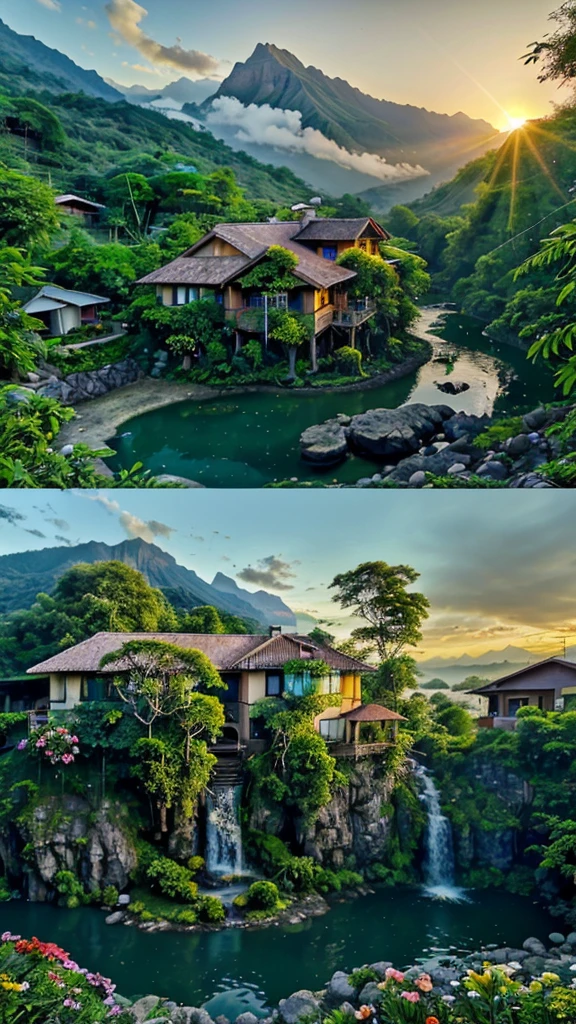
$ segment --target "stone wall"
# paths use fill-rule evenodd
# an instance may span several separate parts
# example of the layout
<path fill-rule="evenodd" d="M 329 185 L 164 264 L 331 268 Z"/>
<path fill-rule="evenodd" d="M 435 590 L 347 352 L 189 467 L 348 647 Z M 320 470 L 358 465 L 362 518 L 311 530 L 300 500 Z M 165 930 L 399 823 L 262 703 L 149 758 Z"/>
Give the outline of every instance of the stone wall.
<path fill-rule="evenodd" d="M 62 379 L 52 378 L 36 392 L 46 397 L 57 399 L 65 405 L 73 405 L 77 403 L 95 398 L 134 382 L 144 375 L 142 370 L 138 363 L 132 358 L 128 358 L 120 362 L 106 366 L 98 370 L 73 373 Z"/>

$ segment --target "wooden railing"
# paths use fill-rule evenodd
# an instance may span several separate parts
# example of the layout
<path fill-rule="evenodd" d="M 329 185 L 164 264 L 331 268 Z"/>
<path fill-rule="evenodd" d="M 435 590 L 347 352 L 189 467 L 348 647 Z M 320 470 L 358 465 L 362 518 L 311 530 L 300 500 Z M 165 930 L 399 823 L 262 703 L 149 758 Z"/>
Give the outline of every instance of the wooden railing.
<path fill-rule="evenodd" d="M 378 742 L 376 743 L 340 743 L 330 744 L 329 749 L 330 754 L 335 757 L 351 757 L 356 760 L 360 758 L 384 752 L 388 748 L 395 745 L 390 742 Z"/>
<path fill-rule="evenodd" d="M 371 303 L 367 303 L 362 309 L 354 309 L 350 308 L 334 311 L 333 320 L 334 325 L 344 327 L 356 327 L 360 325 L 376 313 L 376 309 L 375 305 Z"/>

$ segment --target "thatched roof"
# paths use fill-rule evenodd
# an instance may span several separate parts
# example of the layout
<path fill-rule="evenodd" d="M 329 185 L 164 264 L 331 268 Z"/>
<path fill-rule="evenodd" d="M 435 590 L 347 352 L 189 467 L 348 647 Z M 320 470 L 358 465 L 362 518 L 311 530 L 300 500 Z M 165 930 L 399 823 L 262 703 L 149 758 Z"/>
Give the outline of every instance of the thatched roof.
<path fill-rule="evenodd" d="M 159 640 L 187 650 L 193 649 L 202 651 L 220 671 L 276 669 L 280 670 L 288 660 L 300 658 L 304 652 L 313 660 L 323 660 L 336 671 L 355 673 L 374 670 L 373 668 L 328 647 L 314 643 L 308 636 L 295 634 L 265 635 L 233 635 L 166 633 L 100 633 L 30 668 L 27 673 L 88 673 L 106 672 L 111 674 L 119 670 L 118 665 L 111 664 L 100 670 L 100 662 L 104 656 L 120 649 L 128 641 Z"/>
<path fill-rule="evenodd" d="M 340 717 L 349 721 L 356 722 L 402 721 L 406 721 L 406 718 L 380 705 L 374 704 L 362 705 L 350 711 L 343 713 Z"/>

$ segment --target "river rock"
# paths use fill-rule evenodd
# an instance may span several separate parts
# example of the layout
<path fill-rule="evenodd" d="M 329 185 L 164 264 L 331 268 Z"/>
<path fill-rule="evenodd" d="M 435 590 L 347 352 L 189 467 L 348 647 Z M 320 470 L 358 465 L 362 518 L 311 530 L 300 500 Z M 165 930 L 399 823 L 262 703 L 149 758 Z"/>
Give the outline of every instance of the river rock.
<path fill-rule="evenodd" d="M 205 485 L 185 477 L 171 474 L 161 474 L 156 477 L 156 482 L 163 484 L 179 484 L 182 488 L 195 489 L 204 489 Z"/>
<path fill-rule="evenodd" d="M 408 482 L 410 487 L 419 488 L 423 486 L 426 482 L 426 474 L 423 470 L 418 470 L 410 477 Z"/>
<path fill-rule="evenodd" d="M 545 960 L 544 956 L 529 955 L 523 962 L 523 971 L 533 977 L 536 977 L 540 975 L 544 969 Z"/>
<path fill-rule="evenodd" d="M 447 474 L 451 476 L 459 475 L 466 471 L 466 465 L 462 462 L 454 462 L 447 471 Z"/>
<path fill-rule="evenodd" d="M 483 462 L 476 470 L 476 474 L 481 477 L 491 479 L 495 481 L 503 481 L 508 477 L 509 473 L 508 469 L 501 461 L 492 459 L 492 460 Z"/>
<path fill-rule="evenodd" d="M 338 419 L 331 419 L 322 424 L 313 426 L 304 431 L 300 438 L 301 454 L 302 458 L 315 463 L 327 465 L 335 464 L 345 457 L 347 450 L 347 440 L 344 428 Z"/>
<path fill-rule="evenodd" d="M 565 937 L 562 933 L 556 932 L 551 932 L 548 937 L 550 941 L 551 941 L 553 945 L 561 945 L 566 941 Z"/>
<path fill-rule="evenodd" d="M 566 942 L 571 944 L 572 946 L 576 946 L 576 931 L 573 931 L 568 934 L 566 938 Z"/>
<path fill-rule="evenodd" d="M 204 1008 L 190 1007 L 180 1007 L 171 1013 L 171 1018 L 172 1024 L 214 1024 L 208 1012 Z"/>
<path fill-rule="evenodd" d="M 512 456 L 516 458 L 531 450 L 532 442 L 528 434 L 524 433 L 511 438 L 506 451 Z"/>
<path fill-rule="evenodd" d="M 467 435 L 474 437 L 483 432 L 491 423 L 491 419 L 488 415 L 478 416 L 461 412 L 456 413 L 444 423 L 443 428 L 446 438 L 450 441 L 454 441 L 463 436 Z"/>
<path fill-rule="evenodd" d="M 108 925 L 113 925 L 121 923 L 125 919 L 125 915 L 123 911 L 117 911 L 105 917 L 105 923 Z"/>
<path fill-rule="evenodd" d="M 369 1005 L 377 1001 L 380 995 L 380 990 L 375 982 L 368 982 L 359 993 L 358 1000 L 361 1005 Z"/>
<path fill-rule="evenodd" d="M 534 957 L 547 957 L 547 950 L 543 943 L 538 939 L 534 937 L 528 937 L 523 943 L 522 948 Z"/>
<path fill-rule="evenodd" d="M 441 476 L 446 475 L 451 466 L 457 463 L 464 464 L 465 469 L 470 463 L 470 457 L 453 451 L 449 447 L 435 455 L 429 456 L 415 455 L 403 460 L 387 475 L 386 479 L 394 481 L 398 483 L 403 481 L 407 483 L 412 475 L 419 471 L 429 472 Z"/>
<path fill-rule="evenodd" d="M 389 961 L 379 961 L 369 965 L 372 970 L 376 973 L 381 980 L 385 979 L 386 970 L 394 965 Z"/>
<path fill-rule="evenodd" d="M 238 1016 L 236 1019 L 235 1024 L 259 1024 L 259 1018 L 254 1014 L 248 1011 L 246 1011 Z"/>
<path fill-rule="evenodd" d="M 355 988 L 348 983 L 348 975 L 342 971 L 335 971 L 326 988 L 326 999 L 328 1003 L 338 1006 L 344 1001 L 348 1001 L 353 999 L 355 995 Z"/>
<path fill-rule="evenodd" d="M 466 382 L 457 380 L 455 381 L 448 380 L 441 382 L 435 382 L 437 388 L 444 393 L 453 395 L 457 395 L 470 389 L 470 385 Z"/>
<path fill-rule="evenodd" d="M 301 1017 L 307 1016 L 318 1011 L 321 1006 L 312 992 L 308 990 L 299 990 L 286 999 L 280 1000 L 278 1008 L 280 1017 L 284 1022 L 284 1024 L 297 1024 Z"/>
<path fill-rule="evenodd" d="M 140 999 L 131 1006 L 131 1010 L 133 1015 L 138 1022 L 146 1021 L 150 1014 L 159 1006 L 160 1002 L 159 996 L 149 995 Z"/>
<path fill-rule="evenodd" d="M 542 406 L 523 416 L 523 426 L 527 433 L 534 431 L 539 431 L 546 423 L 548 419 L 548 413 Z"/>
<path fill-rule="evenodd" d="M 349 443 L 362 452 L 372 455 L 395 458 L 406 456 L 418 451 L 424 441 L 430 441 L 442 426 L 445 421 L 454 415 L 454 411 L 443 405 L 427 406 L 421 403 L 415 403 L 395 409 L 374 409 L 353 417 L 348 432 Z"/>

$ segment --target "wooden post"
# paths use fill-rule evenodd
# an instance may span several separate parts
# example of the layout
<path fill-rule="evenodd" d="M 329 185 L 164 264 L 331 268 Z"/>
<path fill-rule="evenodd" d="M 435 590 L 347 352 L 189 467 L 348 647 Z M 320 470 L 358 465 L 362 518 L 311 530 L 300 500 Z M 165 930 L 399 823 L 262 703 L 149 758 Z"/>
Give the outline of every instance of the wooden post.
<path fill-rule="evenodd" d="M 356 346 L 356 328 L 354 325 L 351 329 L 350 338 L 350 347 L 354 349 Z"/>
<path fill-rule="evenodd" d="M 361 724 L 358 720 L 355 724 L 354 733 L 354 742 L 357 746 L 360 742 L 360 728 Z"/>
<path fill-rule="evenodd" d="M 313 373 L 317 373 L 317 346 L 316 335 L 314 334 L 311 339 L 310 344 L 310 354 L 311 368 Z"/>

